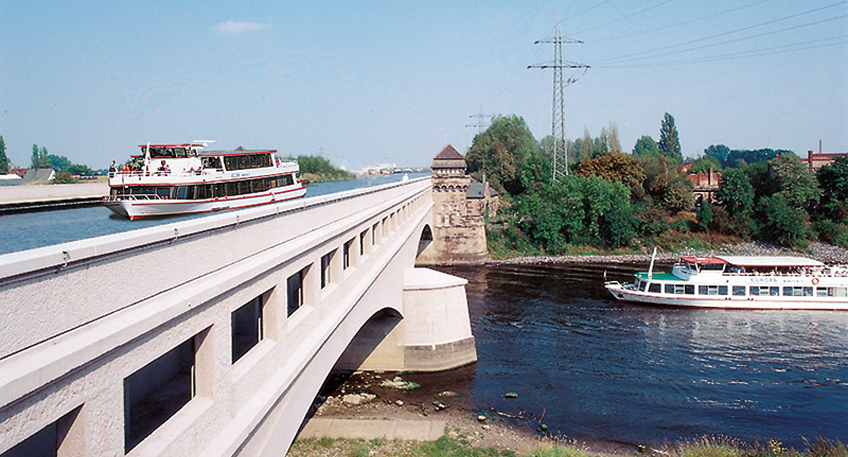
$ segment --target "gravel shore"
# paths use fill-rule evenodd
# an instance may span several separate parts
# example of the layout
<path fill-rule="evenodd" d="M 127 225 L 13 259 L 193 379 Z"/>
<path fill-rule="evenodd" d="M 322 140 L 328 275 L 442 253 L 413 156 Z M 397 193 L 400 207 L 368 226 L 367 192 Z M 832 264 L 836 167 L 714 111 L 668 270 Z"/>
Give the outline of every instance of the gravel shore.
<path fill-rule="evenodd" d="M 755 256 L 796 256 L 812 258 L 827 264 L 848 264 L 848 250 L 841 247 L 819 242 L 810 243 L 809 252 L 803 253 L 761 242 L 746 242 L 727 246 L 721 249 L 705 251 L 688 249 L 673 253 L 657 252 L 657 262 L 664 263 L 670 263 L 676 260 L 680 255 L 697 256 L 720 255 Z M 539 256 L 519 257 L 508 259 L 487 261 L 487 265 L 534 264 L 581 263 L 629 263 L 650 262 L 651 253 L 646 254 L 610 255 Z"/>

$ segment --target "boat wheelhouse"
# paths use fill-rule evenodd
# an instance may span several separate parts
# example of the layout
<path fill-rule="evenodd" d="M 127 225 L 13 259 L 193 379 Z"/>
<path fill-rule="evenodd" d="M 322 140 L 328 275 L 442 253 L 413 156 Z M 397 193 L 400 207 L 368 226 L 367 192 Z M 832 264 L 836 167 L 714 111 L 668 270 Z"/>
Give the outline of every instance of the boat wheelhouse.
<path fill-rule="evenodd" d="M 648 272 L 635 273 L 634 282 L 623 284 L 616 281 L 605 282 L 606 289 L 618 300 L 672 306 L 711 308 L 841 310 L 848 310 L 848 265 L 833 266 L 814 260 L 801 257 L 777 256 L 760 257 L 750 256 L 710 256 L 706 257 L 684 256 L 673 265 L 671 273 L 653 273 L 653 258 Z"/>
<path fill-rule="evenodd" d="M 142 154 L 133 156 L 127 164 L 119 167 L 113 165 L 109 173 L 109 195 L 102 200 L 105 207 L 132 220 L 139 218 L 220 211 L 278 202 L 303 197 L 307 191 L 297 176 L 299 168 L 297 161 L 280 159 L 276 150 L 248 150 L 241 148 L 231 151 L 205 151 L 206 141 L 198 143 L 141 145 Z"/>

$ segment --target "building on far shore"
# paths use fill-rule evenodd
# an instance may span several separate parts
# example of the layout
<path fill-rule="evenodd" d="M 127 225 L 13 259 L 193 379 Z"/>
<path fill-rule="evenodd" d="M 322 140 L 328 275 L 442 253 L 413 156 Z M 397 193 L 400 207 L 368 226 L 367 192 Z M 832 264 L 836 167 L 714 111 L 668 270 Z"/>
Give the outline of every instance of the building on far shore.
<path fill-rule="evenodd" d="M 435 157 L 432 164 L 433 204 L 432 238 L 419 256 L 416 263 L 420 265 L 440 265 L 483 264 L 488 258 L 485 228 L 485 213 L 497 210 L 498 200 L 497 193 L 488 187 L 487 183 L 478 183 L 466 174 L 467 165 L 463 156 L 449 143 Z"/>
<path fill-rule="evenodd" d="M 823 152 L 815 153 L 810 149 L 806 159 L 802 159 L 808 166 L 811 172 L 815 173 L 824 166 L 832 163 L 834 159 L 840 156 L 848 155 L 848 152 L 834 153 L 821 153 Z"/>
<path fill-rule="evenodd" d="M 711 204 L 716 202 L 715 194 L 719 189 L 722 177 L 722 173 L 715 172 L 711 166 L 708 173 L 691 173 L 687 174 L 686 178 L 693 186 L 693 194 L 695 198 L 695 206 L 699 207 L 705 202 Z"/>

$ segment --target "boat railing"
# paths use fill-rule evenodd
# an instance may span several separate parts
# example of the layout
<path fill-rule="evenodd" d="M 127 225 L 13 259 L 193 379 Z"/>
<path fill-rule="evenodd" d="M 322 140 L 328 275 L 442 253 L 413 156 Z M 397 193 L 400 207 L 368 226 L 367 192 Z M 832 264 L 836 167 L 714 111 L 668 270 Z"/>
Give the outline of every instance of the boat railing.
<path fill-rule="evenodd" d="M 122 195 L 110 195 L 106 197 L 106 201 L 121 201 L 130 200 L 134 201 L 145 200 L 162 200 L 162 197 L 157 194 L 124 194 Z"/>

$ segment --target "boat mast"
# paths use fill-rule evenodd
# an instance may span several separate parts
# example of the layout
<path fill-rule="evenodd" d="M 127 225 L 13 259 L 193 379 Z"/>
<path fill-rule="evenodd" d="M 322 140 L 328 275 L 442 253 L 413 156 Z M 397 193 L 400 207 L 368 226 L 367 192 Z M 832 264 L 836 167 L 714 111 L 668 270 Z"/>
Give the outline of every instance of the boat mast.
<path fill-rule="evenodd" d="M 652 278 L 652 271 L 655 260 L 657 249 L 655 245 L 653 252 L 651 259 L 651 260 L 648 273 L 648 279 L 651 280 Z"/>

